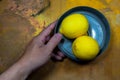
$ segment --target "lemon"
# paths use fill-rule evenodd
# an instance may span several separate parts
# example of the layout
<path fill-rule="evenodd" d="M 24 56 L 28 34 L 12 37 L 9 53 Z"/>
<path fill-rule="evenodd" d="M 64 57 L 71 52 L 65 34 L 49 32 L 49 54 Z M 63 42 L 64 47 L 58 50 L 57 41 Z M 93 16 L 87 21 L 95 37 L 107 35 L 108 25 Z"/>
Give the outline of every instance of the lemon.
<path fill-rule="evenodd" d="M 99 52 L 99 45 L 96 40 L 91 37 L 87 36 L 82 36 L 77 38 L 76 38 L 73 43 L 72 45 L 72 49 L 75 56 L 80 59 L 85 60 L 90 60 L 95 58 Z"/>
<path fill-rule="evenodd" d="M 87 33 L 89 25 L 87 18 L 83 15 L 81 14 L 76 13 L 72 14 L 68 16 L 64 19 L 63 20 L 60 26 L 60 31 L 59 29 L 60 33 L 61 33 L 68 38 L 72 39 L 75 38 L 76 38 L 86 33 Z"/>

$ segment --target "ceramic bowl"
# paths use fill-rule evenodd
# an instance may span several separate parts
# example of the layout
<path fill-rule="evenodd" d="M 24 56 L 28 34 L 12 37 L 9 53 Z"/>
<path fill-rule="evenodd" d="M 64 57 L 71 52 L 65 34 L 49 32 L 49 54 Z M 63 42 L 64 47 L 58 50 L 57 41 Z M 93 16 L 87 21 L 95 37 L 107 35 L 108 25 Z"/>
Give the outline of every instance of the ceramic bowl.
<path fill-rule="evenodd" d="M 110 40 L 110 28 L 109 24 L 107 20 L 103 14 L 97 10 L 93 8 L 84 6 L 78 6 L 80 7 L 76 7 L 69 10 L 62 15 L 59 19 L 54 31 L 56 33 L 60 32 L 59 31 L 60 26 L 64 18 L 74 13 L 79 13 L 84 15 L 88 19 L 89 25 L 88 35 L 95 39 L 99 44 L 100 48 L 99 54 L 95 57 L 97 57 L 104 52 L 108 45 Z M 81 60 L 75 57 L 72 51 L 72 44 L 74 40 L 73 39 L 69 39 L 64 36 L 63 37 L 63 38 L 59 44 L 58 43 L 58 48 L 69 58 L 75 61 L 79 61 L 77 62 L 81 61 Z"/>

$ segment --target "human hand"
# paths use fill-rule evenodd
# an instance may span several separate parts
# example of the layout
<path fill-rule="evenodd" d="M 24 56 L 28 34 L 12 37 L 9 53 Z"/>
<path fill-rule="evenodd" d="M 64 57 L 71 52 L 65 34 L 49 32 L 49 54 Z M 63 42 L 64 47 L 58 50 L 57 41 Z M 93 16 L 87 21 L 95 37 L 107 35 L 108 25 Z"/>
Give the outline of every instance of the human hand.
<path fill-rule="evenodd" d="M 53 54 L 53 51 L 54 49 L 60 41 L 62 37 L 62 35 L 58 33 L 53 35 L 51 39 L 50 36 L 50 34 L 54 28 L 56 23 L 57 22 L 53 23 L 49 26 L 39 35 L 34 38 L 30 43 L 26 49 L 25 53 L 20 60 L 13 65 L 1 75 L 0 76 L 0 80 L 25 80 L 27 77 L 31 72 L 32 71 L 38 67 L 41 66 L 47 62 L 52 56 L 59 60 L 60 60 L 65 56 L 59 51 L 58 50 L 57 54 Z"/>
<path fill-rule="evenodd" d="M 28 71 L 32 70 L 38 67 L 43 65 L 44 64 L 52 57 L 54 57 L 58 60 L 62 60 L 63 57 L 66 57 L 61 53 L 63 52 L 57 51 L 57 54 L 53 54 L 55 53 L 53 52 L 55 47 L 57 46 L 60 41 L 62 37 L 63 36 L 59 33 L 55 34 L 50 38 L 50 34 L 54 28 L 56 23 L 55 21 L 54 23 L 53 23 L 50 25 L 48 27 L 32 40 L 26 49 L 25 53 L 22 58 L 18 61 L 20 63 L 26 67 Z"/>

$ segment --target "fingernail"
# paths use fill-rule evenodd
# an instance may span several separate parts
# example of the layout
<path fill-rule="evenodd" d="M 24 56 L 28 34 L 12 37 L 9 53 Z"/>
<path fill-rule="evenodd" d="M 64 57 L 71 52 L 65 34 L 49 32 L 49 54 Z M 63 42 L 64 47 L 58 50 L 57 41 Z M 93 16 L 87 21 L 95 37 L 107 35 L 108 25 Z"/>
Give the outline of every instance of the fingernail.
<path fill-rule="evenodd" d="M 62 38 L 62 34 L 58 33 L 56 34 L 56 38 L 61 39 Z"/>

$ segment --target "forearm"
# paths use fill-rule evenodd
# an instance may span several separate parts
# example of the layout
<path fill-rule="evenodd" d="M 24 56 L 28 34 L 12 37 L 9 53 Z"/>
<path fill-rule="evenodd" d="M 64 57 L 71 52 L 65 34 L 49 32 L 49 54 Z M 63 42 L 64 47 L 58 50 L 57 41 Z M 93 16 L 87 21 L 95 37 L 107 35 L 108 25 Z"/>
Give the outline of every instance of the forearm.
<path fill-rule="evenodd" d="M 25 80 L 29 74 L 31 72 L 27 70 L 27 66 L 26 66 L 19 62 L 18 62 L 15 64 L 3 73 L 0 75 L 0 80 Z"/>

